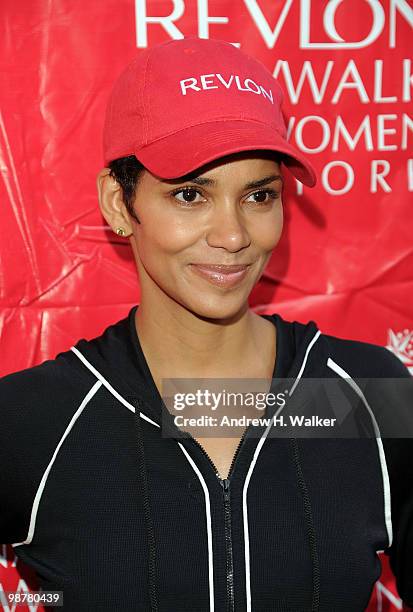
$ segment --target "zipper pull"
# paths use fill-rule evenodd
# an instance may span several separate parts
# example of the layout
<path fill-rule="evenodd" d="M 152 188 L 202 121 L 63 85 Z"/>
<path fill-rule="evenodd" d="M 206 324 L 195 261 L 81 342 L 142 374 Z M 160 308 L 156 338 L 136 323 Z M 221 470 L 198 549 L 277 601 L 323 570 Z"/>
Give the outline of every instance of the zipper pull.
<path fill-rule="evenodd" d="M 229 489 L 230 484 L 230 480 L 227 478 L 223 479 L 220 479 L 221 485 L 223 488 L 224 493 L 227 493 Z"/>

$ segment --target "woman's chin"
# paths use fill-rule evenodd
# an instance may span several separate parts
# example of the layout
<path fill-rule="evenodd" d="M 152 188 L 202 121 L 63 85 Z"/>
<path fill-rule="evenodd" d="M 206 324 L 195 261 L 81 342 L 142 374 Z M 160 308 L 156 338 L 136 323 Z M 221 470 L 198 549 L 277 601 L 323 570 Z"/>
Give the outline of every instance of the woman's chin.
<path fill-rule="evenodd" d="M 192 303 L 190 309 L 195 315 L 201 318 L 217 320 L 230 320 L 244 313 L 248 308 L 248 296 L 242 297 L 229 296 L 225 297 L 220 297 L 208 300 L 204 299 L 201 303 L 196 304 Z"/>

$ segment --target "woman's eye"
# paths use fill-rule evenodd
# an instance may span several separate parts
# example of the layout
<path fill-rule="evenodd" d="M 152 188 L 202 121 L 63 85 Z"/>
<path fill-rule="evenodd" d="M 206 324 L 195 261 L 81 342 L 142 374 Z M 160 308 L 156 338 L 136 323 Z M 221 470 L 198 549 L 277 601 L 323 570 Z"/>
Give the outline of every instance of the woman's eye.
<path fill-rule="evenodd" d="M 172 195 L 180 202 L 185 203 L 194 203 L 197 195 L 201 196 L 200 192 L 196 189 L 195 188 L 187 187 L 174 192 Z M 178 195 L 179 194 L 183 194 L 183 199 L 177 197 Z"/>
<path fill-rule="evenodd" d="M 267 204 L 271 202 L 273 200 L 278 198 L 279 194 L 275 191 L 272 189 L 268 189 L 264 190 L 260 190 L 255 192 L 249 196 L 249 198 L 253 197 L 254 198 L 253 202 L 259 204 Z M 267 194 L 270 197 L 266 198 Z"/>
<path fill-rule="evenodd" d="M 190 187 L 186 187 L 175 191 L 172 195 L 179 203 L 189 205 L 199 203 L 204 200 L 196 199 L 198 195 L 201 198 L 203 197 L 197 188 Z M 259 190 L 249 195 L 247 201 L 260 205 L 268 204 L 279 197 L 279 193 L 272 189 L 266 189 L 264 190 Z M 253 197 L 253 200 L 249 199 Z"/>

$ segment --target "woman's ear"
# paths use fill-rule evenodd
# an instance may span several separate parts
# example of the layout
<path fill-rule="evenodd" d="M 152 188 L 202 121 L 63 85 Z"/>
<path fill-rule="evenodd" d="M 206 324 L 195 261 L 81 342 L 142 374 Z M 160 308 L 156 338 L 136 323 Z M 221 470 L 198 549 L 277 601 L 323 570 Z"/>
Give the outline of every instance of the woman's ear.
<path fill-rule="evenodd" d="M 121 227 L 125 230 L 126 237 L 132 233 L 132 228 L 126 206 L 123 200 L 121 187 L 117 182 L 110 174 L 110 168 L 103 168 L 98 174 L 96 179 L 99 203 L 100 209 L 103 216 L 114 232 L 116 232 L 116 228 Z"/>

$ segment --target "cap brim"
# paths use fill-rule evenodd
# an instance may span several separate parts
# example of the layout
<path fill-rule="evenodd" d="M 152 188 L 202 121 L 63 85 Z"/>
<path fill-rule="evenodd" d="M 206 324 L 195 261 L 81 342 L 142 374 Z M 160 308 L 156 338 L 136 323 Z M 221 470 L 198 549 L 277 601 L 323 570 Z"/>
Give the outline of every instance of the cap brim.
<path fill-rule="evenodd" d="M 316 174 L 312 166 L 302 154 L 271 127 L 265 124 L 246 120 L 222 120 L 220 121 L 208 122 L 189 127 L 157 140 L 134 151 L 135 156 L 149 171 L 160 178 L 169 179 L 181 177 L 210 162 L 229 154 L 244 151 L 261 149 L 281 153 L 282 161 L 295 178 L 307 186 L 312 187 L 317 183 Z"/>

